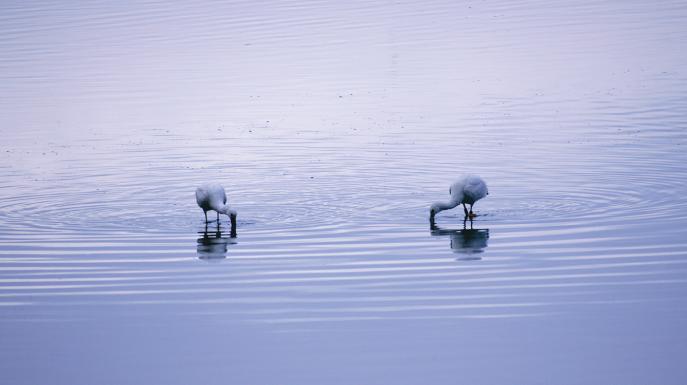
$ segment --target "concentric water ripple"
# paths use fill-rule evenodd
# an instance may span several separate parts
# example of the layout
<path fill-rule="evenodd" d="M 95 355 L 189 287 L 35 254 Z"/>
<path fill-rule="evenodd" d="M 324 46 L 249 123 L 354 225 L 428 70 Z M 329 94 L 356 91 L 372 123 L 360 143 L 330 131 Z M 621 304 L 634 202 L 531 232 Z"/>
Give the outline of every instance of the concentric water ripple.
<path fill-rule="evenodd" d="M 0 282 L 5 320 L 91 318 L 94 314 L 153 314 L 170 312 L 284 325 L 381 320 L 543 316 L 577 311 L 578 307 L 653 301 L 645 290 L 670 292 L 685 284 L 685 245 L 671 241 L 679 229 L 655 231 L 657 224 L 685 222 L 684 188 L 674 169 L 661 173 L 662 166 L 650 174 L 588 166 L 602 160 L 591 157 L 578 162 L 548 163 L 533 180 L 512 179 L 485 165 L 492 195 L 475 206 L 480 215 L 473 223 L 464 223 L 460 213 L 441 213 L 436 231 L 426 225 L 426 210 L 431 201 L 444 199 L 447 175 L 441 168 L 420 172 L 411 166 L 412 145 L 384 151 L 396 161 L 391 167 L 378 167 L 379 151 L 348 156 L 333 148 L 317 149 L 304 158 L 290 156 L 287 138 L 280 149 L 278 136 L 269 146 L 247 139 L 245 149 L 272 152 L 270 164 L 245 169 L 220 162 L 205 171 L 194 168 L 177 170 L 142 168 L 138 157 L 121 162 L 122 175 L 110 175 L 83 169 L 82 183 L 48 177 L 32 185 L 15 177 L 12 192 L 24 185 L 25 194 L 8 194 L 2 202 L 3 231 Z M 239 237 L 229 238 L 227 223 L 202 225 L 202 213 L 192 202 L 193 181 L 222 171 L 229 173 L 230 198 L 239 211 Z M 176 162 L 192 164 L 194 158 L 169 144 L 167 151 L 178 154 Z M 150 157 L 160 144 L 139 147 L 140 158 Z M 216 150 L 217 142 L 207 140 L 197 147 Z M 108 159 L 110 146 L 91 155 Z M 572 170 L 565 178 L 559 177 L 560 170 Z M 375 148 L 374 138 L 361 146 Z"/>

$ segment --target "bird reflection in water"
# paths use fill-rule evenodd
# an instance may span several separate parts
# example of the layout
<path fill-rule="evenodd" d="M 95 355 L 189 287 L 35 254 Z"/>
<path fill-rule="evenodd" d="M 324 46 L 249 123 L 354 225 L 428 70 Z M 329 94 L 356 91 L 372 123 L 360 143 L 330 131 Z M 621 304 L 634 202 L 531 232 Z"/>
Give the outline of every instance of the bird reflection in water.
<path fill-rule="evenodd" d="M 203 232 L 198 232 L 203 236 L 197 239 L 197 254 L 199 259 L 210 261 L 219 261 L 225 259 L 228 251 L 228 245 L 237 243 L 235 233 L 230 233 L 222 232 L 220 227 L 218 226 L 215 231 L 208 231 L 207 223 Z"/>
<path fill-rule="evenodd" d="M 465 254 L 457 260 L 482 260 L 480 255 L 488 245 L 489 233 L 489 229 L 477 229 L 473 228 L 473 222 L 471 219 L 469 229 L 467 226 L 468 219 L 463 222 L 463 229 L 444 229 L 434 225 L 431 226 L 431 236 L 448 236 L 450 239 L 450 247 L 455 254 Z"/>

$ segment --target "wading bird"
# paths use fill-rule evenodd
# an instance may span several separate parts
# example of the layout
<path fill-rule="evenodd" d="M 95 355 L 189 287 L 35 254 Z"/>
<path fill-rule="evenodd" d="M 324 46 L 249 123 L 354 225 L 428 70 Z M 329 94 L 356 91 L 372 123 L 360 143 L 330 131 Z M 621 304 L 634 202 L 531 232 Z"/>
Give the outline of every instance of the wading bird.
<path fill-rule="evenodd" d="M 476 216 L 472 210 L 474 203 L 489 194 L 486 183 L 478 176 L 471 175 L 467 175 L 460 178 L 459 180 L 452 184 L 449 190 L 450 196 L 450 201 L 445 203 L 438 202 L 431 205 L 429 220 L 432 225 L 434 222 L 435 215 L 441 211 L 454 208 L 462 203 L 465 214 L 465 217 L 472 219 Z M 466 208 L 466 204 L 470 205 L 470 209 Z"/>
<path fill-rule="evenodd" d="M 212 183 L 204 184 L 197 188 L 195 193 L 198 206 L 203 209 L 206 223 L 208 222 L 207 211 L 211 210 L 217 212 L 217 222 L 219 227 L 220 219 L 220 213 L 229 216 L 231 223 L 231 232 L 232 236 L 235 236 L 236 230 L 236 220 L 237 214 L 235 210 L 231 209 L 227 203 L 227 199 L 225 191 L 221 185 Z"/>

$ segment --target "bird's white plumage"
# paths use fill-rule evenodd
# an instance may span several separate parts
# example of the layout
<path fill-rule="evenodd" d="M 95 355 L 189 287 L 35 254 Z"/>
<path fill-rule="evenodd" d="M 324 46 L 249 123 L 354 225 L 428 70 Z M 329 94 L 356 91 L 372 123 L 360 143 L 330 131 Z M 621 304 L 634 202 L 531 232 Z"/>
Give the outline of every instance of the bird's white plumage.
<path fill-rule="evenodd" d="M 214 183 L 206 183 L 196 189 L 196 201 L 198 205 L 204 212 L 206 224 L 208 223 L 207 211 L 214 210 L 217 214 L 217 224 L 219 229 L 220 221 L 219 215 L 222 214 L 229 216 L 231 223 L 231 236 L 236 237 L 236 222 L 237 214 L 235 210 L 231 209 L 227 201 L 227 197 L 224 189 L 221 185 Z"/>
<path fill-rule="evenodd" d="M 472 175 L 467 175 L 462 177 L 452 185 L 450 189 L 451 195 L 451 200 L 455 201 L 459 204 L 464 203 L 469 204 L 473 204 L 477 201 L 485 197 L 488 193 L 488 189 L 486 184 L 483 179 L 478 176 Z"/>
<path fill-rule="evenodd" d="M 217 212 L 219 221 L 219 214 L 229 215 L 233 222 L 235 221 L 236 211 L 230 208 L 224 188 L 220 185 L 215 183 L 208 183 L 202 185 L 196 189 L 196 201 L 198 205 L 204 212 L 207 220 L 207 211 L 211 210 Z"/>
<path fill-rule="evenodd" d="M 220 213 L 224 213 L 227 200 L 226 194 L 224 189 L 220 184 L 208 183 L 202 185 L 196 189 L 196 200 L 199 207 L 206 211 L 212 210 Z"/>
<path fill-rule="evenodd" d="M 445 203 L 441 202 L 435 203 L 430 207 L 430 221 L 434 221 L 434 215 L 441 211 L 454 208 L 460 204 L 466 204 L 470 205 L 470 215 L 472 218 L 472 206 L 479 200 L 488 195 L 488 189 L 486 184 L 483 179 L 475 175 L 465 175 L 451 185 L 449 190 L 450 196 L 450 201 Z M 465 215 L 468 215 L 467 210 Z"/>

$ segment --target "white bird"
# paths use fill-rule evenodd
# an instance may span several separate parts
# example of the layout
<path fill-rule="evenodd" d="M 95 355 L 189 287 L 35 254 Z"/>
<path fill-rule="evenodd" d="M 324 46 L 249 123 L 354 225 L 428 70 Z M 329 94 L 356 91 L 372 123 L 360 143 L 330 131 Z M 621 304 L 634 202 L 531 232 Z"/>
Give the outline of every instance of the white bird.
<path fill-rule="evenodd" d="M 462 203 L 466 218 L 472 219 L 476 216 L 472 210 L 474 203 L 483 198 L 489 194 L 486 183 L 479 176 L 471 175 L 464 175 L 459 180 L 452 184 L 449 190 L 450 196 L 450 201 L 446 203 L 437 202 L 431 205 L 430 210 L 430 223 L 434 223 L 434 218 L 437 213 L 444 210 L 451 209 Z M 469 212 L 465 204 L 470 204 Z"/>
<path fill-rule="evenodd" d="M 217 214 L 217 220 L 219 225 L 219 214 L 229 215 L 231 222 L 231 230 L 232 234 L 235 234 L 237 212 L 231 208 L 227 203 L 227 199 L 225 191 L 221 185 L 212 183 L 206 183 L 197 188 L 195 193 L 198 206 L 204 211 L 206 224 L 208 222 L 207 215 L 207 211 L 214 210 Z"/>

